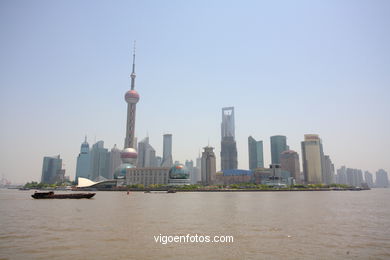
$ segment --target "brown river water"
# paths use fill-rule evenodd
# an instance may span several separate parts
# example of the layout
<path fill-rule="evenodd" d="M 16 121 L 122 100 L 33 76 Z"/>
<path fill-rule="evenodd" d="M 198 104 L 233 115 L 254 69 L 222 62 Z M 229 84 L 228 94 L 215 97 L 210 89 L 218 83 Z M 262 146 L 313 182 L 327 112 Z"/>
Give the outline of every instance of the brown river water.
<path fill-rule="evenodd" d="M 375 189 L 368 191 L 275 192 L 223 192 L 209 193 L 193 192 L 169 194 L 133 192 L 128 195 L 124 192 L 98 192 L 93 199 L 71 200 L 34 200 L 29 196 L 34 192 L 2 189 L 0 193 L 0 259 L 209 259 L 390 259 L 390 189 Z M 187 236 L 233 236 L 233 242 L 225 243 L 206 243 L 188 241 L 165 243 L 154 240 L 167 236 Z"/>

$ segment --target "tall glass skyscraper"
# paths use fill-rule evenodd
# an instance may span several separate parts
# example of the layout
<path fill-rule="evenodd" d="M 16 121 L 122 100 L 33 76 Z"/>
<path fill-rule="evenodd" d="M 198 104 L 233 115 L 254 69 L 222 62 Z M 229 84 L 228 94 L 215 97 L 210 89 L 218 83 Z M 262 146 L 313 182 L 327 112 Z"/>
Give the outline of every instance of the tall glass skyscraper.
<path fill-rule="evenodd" d="M 252 170 L 258 168 L 264 168 L 263 151 L 263 141 L 257 141 L 251 136 L 249 136 L 248 139 L 248 146 L 249 168 Z"/>
<path fill-rule="evenodd" d="M 42 172 L 41 181 L 43 183 L 49 184 L 53 184 L 56 183 L 57 179 L 57 175 L 60 175 L 62 170 L 62 159 L 60 159 L 60 155 L 56 156 L 49 157 L 49 156 L 44 157 L 43 162 Z"/>
<path fill-rule="evenodd" d="M 376 172 L 376 187 L 388 187 L 389 185 L 388 175 L 386 171 L 382 169 L 381 169 Z"/>
<path fill-rule="evenodd" d="M 142 141 L 138 143 L 138 154 L 137 167 L 139 168 L 154 167 L 158 167 L 161 165 L 157 165 L 156 153 L 154 148 L 150 145 L 149 141 L 149 137 L 145 137 Z"/>
<path fill-rule="evenodd" d="M 163 137 L 163 150 L 162 167 L 171 167 L 173 166 L 172 151 L 172 134 L 164 134 Z"/>
<path fill-rule="evenodd" d="M 280 164 L 280 156 L 282 152 L 288 150 L 288 149 L 286 141 L 286 136 L 278 135 L 274 136 L 271 136 L 270 140 L 271 142 L 271 158 L 272 164 Z"/>
<path fill-rule="evenodd" d="M 103 141 L 99 141 L 93 145 L 91 150 L 90 171 L 90 179 L 94 181 L 99 179 L 99 175 L 100 176 L 107 179 L 109 176 L 108 177 L 109 167 L 109 154 L 108 149 L 104 148 L 104 143 Z"/>
<path fill-rule="evenodd" d="M 238 164 L 237 157 L 237 150 L 235 138 L 234 112 L 234 107 L 228 107 L 222 108 L 222 112 L 221 135 L 221 170 L 233 169 L 237 169 Z"/>
<path fill-rule="evenodd" d="M 334 169 L 334 165 L 328 155 L 324 155 L 323 160 L 323 167 L 324 165 L 322 178 L 324 184 L 331 184 L 335 182 L 335 178 L 334 174 L 335 170 Z"/>
<path fill-rule="evenodd" d="M 109 166 L 108 175 L 108 179 L 113 179 L 114 177 L 115 170 L 120 166 L 122 162 L 121 157 L 121 151 L 118 147 L 117 149 L 116 143 L 109 153 Z"/>
<path fill-rule="evenodd" d="M 374 187 L 373 176 L 369 171 L 365 171 L 364 176 L 365 181 L 370 188 Z"/>
<path fill-rule="evenodd" d="M 87 178 L 90 176 L 88 176 L 90 172 L 90 152 L 89 145 L 87 141 L 87 137 L 86 136 L 84 141 L 81 145 L 80 154 L 78 155 L 76 169 L 76 175 L 75 180 L 77 184 L 78 181 L 78 177 Z"/>

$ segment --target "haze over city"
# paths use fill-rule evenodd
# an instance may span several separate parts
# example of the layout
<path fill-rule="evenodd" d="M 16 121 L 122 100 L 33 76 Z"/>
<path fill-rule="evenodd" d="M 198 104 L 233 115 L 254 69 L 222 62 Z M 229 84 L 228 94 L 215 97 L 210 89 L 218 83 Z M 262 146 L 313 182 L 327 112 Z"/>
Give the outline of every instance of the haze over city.
<path fill-rule="evenodd" d="M 248 154 L 247 139 L 249 135 L 264 141 L 265 166 L 270 163 L 269 137 L 273 135 L 286 135 L 289 147 L 301 154 L 300 144 L 304 134 L 318 133 L 322 139 L 325 153 L 330 155 L 336 167 L 344 165 L 374 172 L 380 168 L 390 171 L 387 149 L 390 145 L 390 123 L 388 118 L 390 91 L 390 34 L 389 1 L 338 1 L 254 2 L 199 1 L 195 2 L 119 1 L 112 3 L 96 1 L 37 2 L 21 1 L 1 1 L 0 6 L 0 32 L 2 36 L 0 52 L 0 86 L 1 154 L 0 173 L 16 184 L 40 179 L 43 156 L 61 154 L 67 175 L 74 179 L 76 158 L 86 134 L 90 144 L 102 139 L 109 150 L 116 144 L 123 149 L 126 113 L 126 103 L 122 94 L 129 89 L 133 40 L 137 39 L 137 89 L 141 97 L 137 107 L 136 137 L 140 140 L 147 136 L 158 154 L 162 154 L 162 135 L 170 132 L 173 136 L 173 159 L 183 162 L 187 159 L 195 159 L 202 147 L 209 145 L 215 147 L 219 169 L 221 107 L 234 106 L 238 160 L 238 168 L 248 169 Z"/>

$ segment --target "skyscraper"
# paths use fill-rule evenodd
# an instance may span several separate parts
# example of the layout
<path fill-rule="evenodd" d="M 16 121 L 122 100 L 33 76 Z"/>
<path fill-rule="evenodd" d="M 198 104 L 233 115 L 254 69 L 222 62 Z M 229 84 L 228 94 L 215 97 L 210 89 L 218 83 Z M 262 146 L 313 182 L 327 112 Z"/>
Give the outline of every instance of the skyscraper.
<path fill-rule="evenodd" d="M 104 148 L 104 143 L 103 141 L 99 141 L 93 145 L 91 151 L 90 169 L 90 173 L 89 175 L 91 180 L 98 180 L 100 176 L 107 179 L 108 178 L 109 162 L 109 154 L 108 149 Z"/>
<path fill-rule="evenodd" d="M 381 169 L 376 172 L 376 187 L 387 188 L 389 185 L 388 174 L 385 170 Z"/>
<path fill-rule="evenodd" d="M 295 179 L 296 183 L 301 184 L 302 182 L 301 178 L 300 169 L 299 156 L 297 152 L 291 150 L 287 150 L 287 151 L 282 152 L 280 156 L 280 160 L 281 170 L 288 171 L 293 178 Z"/>
<path fill-rule="evenodd" d="M 304 177 L 306 183 L 311 184 L 318 184 L 322 183 L 322 170 L 323 172 L 322 165 L 322 146 L 321 141 L 318 135 L 312 134 L 308 134 L 304 135 L 305 140 L 301 143 L 302 152 L 303 168 Z"/>
<path fill-rule="evenodd" d="M 237 169 L 238 164 L 237 159 L 237 150 L 235 138 L 234 112 L 234 107 L 227 107 L 222 108 L 222 112 L 221 135 L 221 170 L 233 169 Z"/>
<path fill-rule="evenodd" d="M 114 176 L 115 170 L 120 166 L 121 162 L 121 150 L 117 148 L 117 147 L 115 144 L 114 146 L 109 153 L 109 160 L 108 179 L 112 179 Z"/>
<path fill-rule="evenodd" d="M 172 134 L 164 134 L 163 137 L 163 150 L 162 167 L 171 167 L 173 166 L 172 151 Z"/>
<path fill-rule="evenodd" d="M 150 145 L 149 141 L 149 137 L 147 137 L 138 143 L 138 154 L 137 167 L 139 168 L 154 167 L 158 167 L 157 162 L 155 149 Z"/>
<path fill-rule="evenodd" d="M 323 166 L 324 164 L 323 177 L 323 183 L 328 185 L 334 183 L 334 165 L 331 160 L 329 156 L 327 155 L 324 156 L 324 161 Z"/>
<path fill-rule="evenodd" d="M 196 167 L 194 167 L 194 163 L 193 160 L 186 160 L 185 163 L 185 167 L 189 170 L 190 174 L 190 182 L 191 184 L 195 184 L 197 183 L 198 175 L 197 177 L 198 172 Z"/>
<path fill-rule="evenodd" d="M 249 164 L 249 168 L 252 170 L 258 168 L 264 168 L 263 151 L 263 141 L 256 141 L 252 136 L 248 136 L 248 150 Z"/>
<path fill-rule="evenodd" d="M 201 155 L 199 154 L 198 158 L 196 158 L 195 170 L 197 178 L 196 179 L 196 183 L 198 183 L 202 181 L 201 173 L 201 169 L 202 159 Z"/>
<path fill-rule="evenodd" d="M 336 183 L 341 184 L 347 184 L 346 169 L 345 165 L 344 167 L 343 165 L 341 168 L 337 170 L 336 181 Z"/>
<path fill-rule="evenodd" d="M 85 141 L 81 144 L 80 154 L 78 155 L 76 169 L 76 174 L 75 181 L 77 182 L 79 177 L 88 178 L 88 177 L 90 170 L 90 152 L 89 145 L 87 141 L 87 137 L 85 137 Z"/>
<path fill-rule="evenodd" d="M 271 136 L 270 140 L 271 144 L 271 158 L 272 164 L 280 164 L 280 156 L 282 152 L 288 150 L 286 140 L 286 136 L 278 135 L 274 136 Z"/>
<path fill-rule="evenodd" d="M 213 151 L 213 147 L 206 146 L 208 147 L 204 147 L 204 152 L 202 153 L 201 172 L 201 180 L 204 185 L 211 185 L 215 181 L 216 169 L 216 160 L 215 155 Z"/>
<path fill-rule="evenodd" d="M 370 188 L 374 187 L 373 176 L 370 172 L 366 171 L 365 171 L 364 175 L 365 181 L 367 184 L 369 188 Z"/>
<path fill-rule="evenodd" d="M 363 176 L 363 172 L 360 170 L 359 169 L 347 168 L 346 171 L 346 184 L 351 186 L 360 187 L 362 186 L 362 183 L 364 183 Z"/>
<path fill-rule="evenodd" d="M 59 154 L 58 156 L 54 156 L 50 157 L 48 156 L 44 157 L 42 170 L 41 183 L 49 184 L 53 184 L 60 180 L 60 178 L 64 176 L 64 171 L 62 168 L 62 160 Z"/>

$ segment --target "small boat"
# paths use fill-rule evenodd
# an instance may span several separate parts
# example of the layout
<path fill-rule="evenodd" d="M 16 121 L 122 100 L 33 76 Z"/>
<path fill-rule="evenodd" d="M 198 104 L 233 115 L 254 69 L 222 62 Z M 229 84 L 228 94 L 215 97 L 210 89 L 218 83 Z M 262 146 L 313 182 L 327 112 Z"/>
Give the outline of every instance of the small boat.
<path fill-rule="evenodd" d="M 49 192 L 36 192 L 30 196 L 34 198 L 35 199 L 81 199 L 85 198 L 88 199 L 92 198 L 95 194 L 96 193 L 78 193 L 60 194 L 54 194 L 53 190 Z"/>

